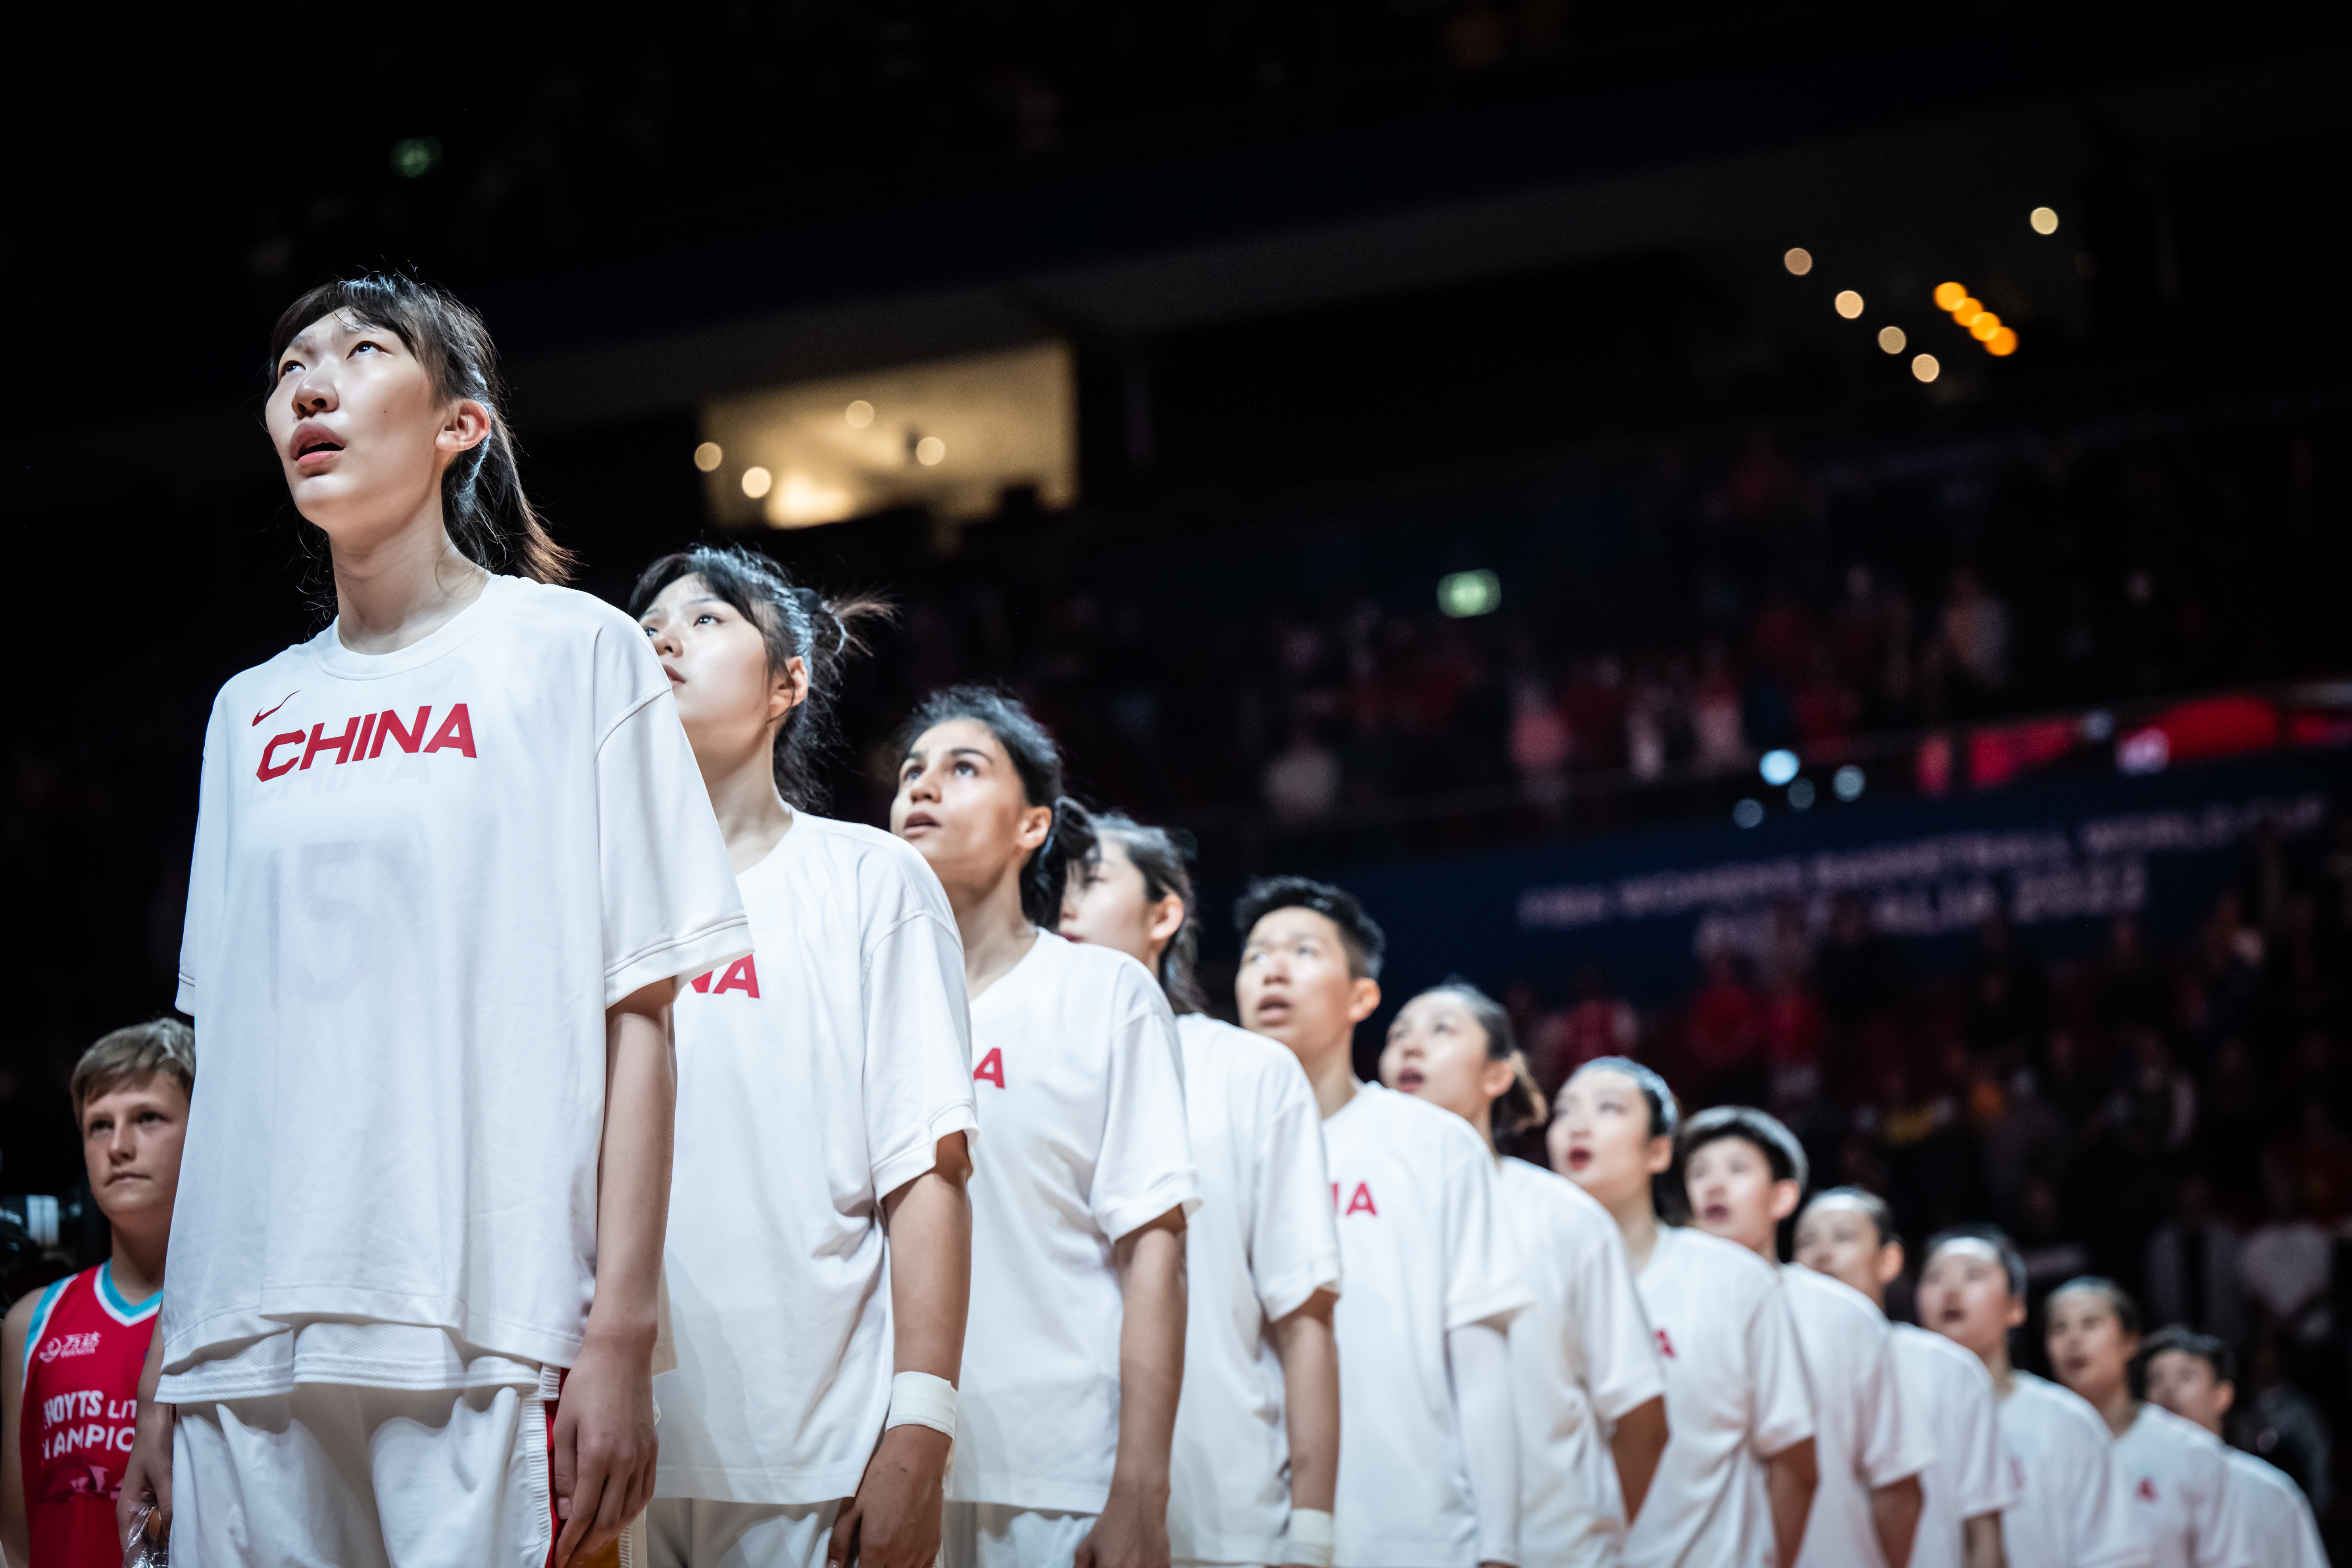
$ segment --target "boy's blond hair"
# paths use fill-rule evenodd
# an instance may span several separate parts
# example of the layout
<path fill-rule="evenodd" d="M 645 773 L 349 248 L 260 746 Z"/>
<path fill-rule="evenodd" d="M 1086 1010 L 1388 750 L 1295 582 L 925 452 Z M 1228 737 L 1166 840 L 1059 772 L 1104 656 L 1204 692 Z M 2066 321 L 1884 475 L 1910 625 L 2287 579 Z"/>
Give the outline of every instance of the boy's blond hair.
<path fill-rule="evenodd" d="M 89 1100 L 122 1085 L 142 1080 L 158 1072 L 168 1073 L 186 1094 L 192 1094 L 196 1064 L 192 1026 L 174 1017 L 166 1016 L 109 1032 L 85 1051 L 71 1075 L 69 1090 L 77 1122 Z"/>

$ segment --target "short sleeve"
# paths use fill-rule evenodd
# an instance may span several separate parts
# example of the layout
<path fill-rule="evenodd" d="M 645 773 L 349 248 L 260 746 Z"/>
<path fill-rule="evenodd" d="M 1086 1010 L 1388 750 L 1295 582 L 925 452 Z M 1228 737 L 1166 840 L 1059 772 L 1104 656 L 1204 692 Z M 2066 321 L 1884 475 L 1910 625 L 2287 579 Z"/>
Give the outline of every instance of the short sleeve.
<path fill-rule="evenodd" d="M 1906 1420 L 1907 1404 L 1901 1390 L 1893 1329 L 1882 1325 L 1860 1355 L 1859 1376 L 1864 1426 L 1858 1445 L 1860 1468 L 1873 1488 L 1885 1487 L 1923 1473 L 1937 1458 L 1939 1449 L 1933 1430 L 1927 1424 Z"/>
<path fill-rule="evenodd" d="M 1958 1514 L 1963 1520 L 2008 1510 L 2022 1500 L 2023 1491 L 2001 1438 L 1995 1391 L 1990 1373 L 1977 1363 L 1958 1369 L 1973 1376 L 1954 1379 L 1955 1394 L 1940 1411 L 1929 1399 L 1913 1399 L 1905 1405 L 1906 1421 L 1921 1425 L 1942 1423 L 1941 1439 L 1951 1446 L 1949 1453 Z"/>
<path fill-rule="evenodd" d="M 1268 1111 L 1258 1148 L 1255 1213 L 1250 1216 L 1250 1267 L 1254 1287 L 1269 1322 L 1280 1320 L 1305 1304 L 1318 1289 L 1340 1290 L 1340 1257 L 1318 1107 L 1302 1068 L 1291 1058 L 1273 1064 L 1265 1078 Z"/>
<path fill-rule="evenodd" d="M 2227 1462 L 2221 1446 L 2199 1431 L 2190 1437 L 2194 1484 L 2189 1496 L 2195 1568 L 2269 1568 L 2269 1564 L 2257 1564 L 2246 1552 L 2244 1534 L 2232 1515 L 2231 1484 Z"/>
<path fill-rule="evenodd" d="M 227 758 L 230 748 L 222 731 L 222 709 L 217 697 L 207 724 L 199 782 L 199 805 L 178 963 L 174 1008 L 194 1017 L 198 1015 L 205 984 L 212 973 L 225 906 L 228 799 Z"/>
<path fill-rule="evenodd" d="M 933 1167 L 938 1141 L 956 1131 L 971 1133 L 977 1125 L 971 1074 L 971 1036 L 960 938 L 949 917 L 919 908 L 905 911 L 886 927 L 864 955 L 863 999 L 866 1026 L 864 1102 L 874 1192 L 883 1197 Z M 896 867 L 875 874 L 899 876 Z"/>
<path fill-rule="evenodd" d="M 1748 1319 L 1747 1353 L 1755 1394 L 1750 1445 L 1758 1457 L 1769 1458 L 1816 1433 L 1813 1398 L 1784 1289 L 1775 1279 L 1759 1292 L 1758 1304 Z"/>
<path fill-rule="evenodd" d="M 604 732 L 597 750 L 597 819 L 604 963 L 604 1005 L 610 1006 L 648 984 L 712 968 L 751 952 L 751 940 L 724 841 L 667 686 L 649 691 Z"/>
<path fill-rule="evenodd" d="M 1121 1019 L 1111 1033 L 1104 1130 L 1089 1192 L 1089 1205 L 1098 1227 L 1114 1242 L 1175 1208 L 1189 1215 L 1200 1204 L 1200 1186 L 1186 1132 L 1182 1082 L 1173 1016 L 1148 972 L 1133 963 L 1115 980 L 1111 1016 Z"/>
<path fill-rule="evenodd" d="M 1634 1283 L 1622 1237 L 1613 1222 L 1589 1226 L 1592 1233 L 1576 1277 L 1570 1306 L 1581 1340 L 1589 1397 L 1597 1413 L 1612 1422 L 1664 1391 L 1664 1370 Z"/>
<path fill-rule="evenodd" d="M 1444 1134 L 1444 1214 L 1447 1273 L 1444 1328 L 1449 1331 L 1482 1322 L 1502 1327 L 1532 1303 L 1532 1296 L 1502 1222 L 1494 1159 L 1478 1135 L 1451 1112 L 1439 1112 L 1446 1118 Z"/>

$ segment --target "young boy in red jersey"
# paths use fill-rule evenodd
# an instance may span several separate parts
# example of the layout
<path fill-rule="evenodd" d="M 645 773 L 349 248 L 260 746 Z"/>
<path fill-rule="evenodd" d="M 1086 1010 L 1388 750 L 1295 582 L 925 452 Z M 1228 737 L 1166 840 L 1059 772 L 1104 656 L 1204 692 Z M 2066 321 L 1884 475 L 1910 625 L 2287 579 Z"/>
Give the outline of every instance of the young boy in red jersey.
<path fill-rule="evenodd" d="M 193 1032 L 186 1024 L 168 1017 L 111 1032 L 89 1048 L 69 1081 L 91 1192 L 112 1228 L 110 1260 L 26 1296 L 6 1313 L 0 1385 L 5 1391 L 5 1420 L 0 1422 L 0 1542 L 9 1563 L 37 1568 L 117 1568 L 125 1553 L 115 1530 L 115 1502 L 135 1428 L 138 1386 L 158 1308 L 194 1066 Z"/>

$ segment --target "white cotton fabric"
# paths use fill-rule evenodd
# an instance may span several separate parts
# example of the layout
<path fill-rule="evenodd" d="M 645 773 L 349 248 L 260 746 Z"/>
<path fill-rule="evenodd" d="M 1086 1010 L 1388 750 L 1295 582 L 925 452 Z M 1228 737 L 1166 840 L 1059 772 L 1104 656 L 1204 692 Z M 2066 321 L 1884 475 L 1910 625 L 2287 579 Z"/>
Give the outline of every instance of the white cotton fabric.
<path fill-rule="evenodd" d="M 1610 1439 L 1618 1418 L 1664 1392 L 1664 1373 L 1619 1231 L 1607 1211 L 1574 1183 L 1521 1160 L 1506 1157 L 1497 1165 L 1497 1200 L 1534 1302 L 1509 1325 L 1521 1464 L 1519 1545 L 1528 1563 L 1579 1568 L 1616 1563 L 1626 1522 Z"/>
<path fill-rule="evenodd" d="M 225 683 L 208 724 L 176 1002 L 194 1019 L 205 1071 L 194 1094 L 172 1237 L 176 1260 L 161 1320 L 169 1400 L 278 1392 L 309 1379 L 444 1388 L 475 1381 L 476 1359 L 566 1366 L 577 1356 L 593 1284 L 596 1172 L 604 1111 L 605 1008 L 650 983 L 698 972 L 749 950 L 750 938 L 723 843 L 661 668 L 631 620 L 587 595 L 494 575 L 473 604 L 415 646 L 377 657 L 350 652 L 333 627 Z M 289 1330 L 311 1325 L 352 1331 L 319 1336 L 297 1356 Z"/>
<path fill-rule="evenodd" d="M 1892 1341 L 1906 1425 L 1928 1427 L 1938 1451 L 1922 1477 L 1922 1510 L 1911 1557 L 1912 1568 L 1964 1568 L 1963 1542 L 1966 1520 L 2010 1509 L 2022 1498 L 2022 1482 L 2013 1472 L 2001 1438 L 1995 1388 L 1990 1373 L 1978 1357 L 1945 1336 L 1907 1324 L 1893 1325 Z"/>
<path fill-rule="evenodd" d="M 801 1504 L 737 1502 L 679 1497 L 656 1497 L 627 1532 L 624 1568 L 822 1568 L 843 1500 Z"/>
<path fill-rule="evenodd" d="M 817 1503 L 852 1494 L 884 1426 L 896 1365 L 884 1197 L 933 1167 L 939 1140 L 976 1126 L 961 945 L 950 907 L 929 865 L 908 844 L 877 829 L 800 813 L 770 854 L 739 878 L 754 952 L 680 988 L 675 1012 L 678 1083 L 676 1153 L 665 1260 L 679 1363 L 654 1385 L 664 1418 L 656 1495 L 753 1503 Z"/>
<path fill-rule="evenodd" d="M 1479 1321 L 1507 1325 L 1531 1300 L 1503 1226 L 1495 1194 L 1494 1159 L 1482 1137 L 1457 1115 L 1375 1084 L 1361 1084 L 1350 1102 L 1323 1122 L 1346 1287 L 1334 1315 L 1341 1384 L 1341 1440 L 1335 1516 L 1338 1568 L 1472 1568 L 1477 1562 L 1478 1523 L 1447 1361 L 1447 1332 Z"/>
<path fill-rule="evenodd" d="M 2205 1429 L 2157 1405 L 2143 1403 L 2126 1431 L 2113 1439 L 2114 1461 L 2136 1531 L 2150 1545 L 2155 1568 L 2252 1568 L 2229 1516 L 2229 1468 L 2220 1446 Z"/>
<path fill-rule="evenodd" d="M 2262 1459 L 2238 1449 L 2224 1447 L 2231 1501 L 2231 1512 L 2242 1557 L 2264 1568 L 2328 1568 L 2328 1558 L 2307 1499 L 2289 1476 Z"/>
<path fill-rule="evenodd" d="M 2105 1424 L 2089 1404 L 2063 1387 L 2030 1373 L 2018 1372 L 2009 1393 L 1999 1400 L 1999 1416 L 2005 1447 L 2021 1497 L 2001 1518 L 2008 1568 L 2148 1568 L 2153 1561 L 2149 1547 L 2135 1531 L 2111 1451 L 2112 1440 Z"/>
<path fill-rule="evenodd" d="M 1815 1434 L 1813 1403 L 1787 1300 L 1777 1268 L 1744 1247 L 1688 1227 L 1662 1226 L 1651 1256 L 1634 1279 L 1663 1361 L 1670 1436 L 1650 1493 L 1624 1539 L 1623 1562 L 1643 1568 L 1763 1568 L 1771 1562 L 1774 1542 L 1766 1493 L 1765 1459 Z"/>
<path fill-rule="evenodd" d="M 1839 1280 L 1790 1263 L 1780 1270 L 1814 1399 L 1817 1485 L 1798 1557 L 1799 1568 L 1878 1568 L 1886 1562 L 1873 1516 L 1872 1491 L 1925 1472 L 1938 1453 L 1934 1435 L 1926 1425 L 1906 1421 L 1890 1325 L 1875 1303 Z"/>
<path fill-rule="evenodd" d="M 1202 1199 L 1187 1229 L 1189 1294 L 1184 1373 L 1172 1443 L 1169 1532 L 1175 1560 L 1211 1563 L 1279 1563 L 1291 1506 L 1283 1373 L 1268 1326 L 1296 1310 L 1319 1290 L 1339 1291 L 1342 1275 L 1318 1107 L 1298 1059 L 1283 1045 L 1200 1014 L 1177 1018 L 1183 1071 L 1187 1135 Z"/>
<path fill-rule="evenodd" d="M 941 1568 L 1068 1568 L 1097 1522 L 1097 1515 L 1062 1510 L 1026 1510 L 998 1504 L 950 1501 L 943 1506 L 942 1544 L 939 1559 Z"/>
<path fill-rule="evenodd" d="M 1122 1296 L 1112 1247 L 1119 1238 L 1171 1211 L 1197 1209 L 1201 1186 L 1187 1145 L 1181 1071 L 1173 1017 L 1153 975 L 1128 955 L 1039 931 L 1024 958 L 971 1004 L 974 1090 L 982 1151 L 969 1188 L 973 1210 L 971 1289 L 949 1500 L 1097 1515 L 1106 1503 L 1117 1446 Z"/>

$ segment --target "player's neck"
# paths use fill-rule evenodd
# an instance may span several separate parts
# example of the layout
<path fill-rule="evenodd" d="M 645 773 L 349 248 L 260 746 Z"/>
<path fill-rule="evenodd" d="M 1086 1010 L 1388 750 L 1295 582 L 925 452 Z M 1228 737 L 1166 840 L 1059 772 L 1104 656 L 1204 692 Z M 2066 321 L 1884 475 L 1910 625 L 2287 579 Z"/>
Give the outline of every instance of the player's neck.
<path fill-rule="evenodd" d="M 1355 1075 L 1352 1056 L 1352 1031 L 1335 1041 L 1324 1043 L 1314 1050 L 1297 1052 L 1317 1100 L 1321 1116 L 1327 1121 L 1351 1103 L 1361 1087 Z"/>
<path fill-rule="evenodd" d="M 2091 1401 L 2114 1436 L 2120 1437 L 2132 1426 L 2139 1413 L 2140 1402 L 2132 1395 L 2127 1381 L 2120 1381 L 2115 1388 L 2104 1396 Z"/>
<path fill-rule="evenodd" d="M 765 859 L 793 825 L 793 815 L 776 789 L 772 768 L 772 746 L 764 744 L 715 772 L 707 765 L 703 770 L 706 786 L 734 869 L 739 875 Z"/>
<path fill-rule="evenodd" d="M 959 900 L 956 889 L 949 889 L 964 952 L 968 997 L 974 1001 L 1024 958 L 1037 939 L 1037 929 L 1022 909 L 1017 866 L 981 895 Z"/>
<path fill-rule="evenodd" d="M 1625 1246 L 1630 1268 L 1637 1275 L 1643 1271 L 1655 1249 L 1661 1228 L 1652 1204 L 1646 1193 L 1641 1193 L 1611 1208 L 1612 1218 L 1616 1221 Z"/>
<path fill-rule="evenodd" d="M 437 489 L 427 506 L 404 523 L 363 542 L 351 540 L 331 551 L 338 606 L 337 634 L 341 646 L 356 653 L 381 656 L 415 644 L 446 623 L 478 598 L 490 574 L 457 551 L 443 527 Z"/>
<path fill-rule="evenodd" d="M 126 1227 L 116 1227 L 108 1268 L 115 1291 L 130 1303 L 138 1303 L 153 1295 L 163 1286 L 168 1235 L 150 1237 L 129 1234 Z"/>
<path fill-rule="evenodd" d="M 2006 1397 L 2015 1387 L 2016 1374 L 2010 1357 L 2004 1334 L 2000 1342 L 1992 1348 L 1977 1352 L 1992 1377 L 1998 1396 Z"/>

